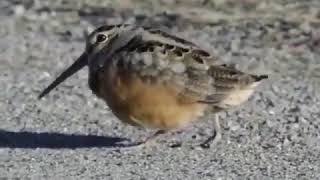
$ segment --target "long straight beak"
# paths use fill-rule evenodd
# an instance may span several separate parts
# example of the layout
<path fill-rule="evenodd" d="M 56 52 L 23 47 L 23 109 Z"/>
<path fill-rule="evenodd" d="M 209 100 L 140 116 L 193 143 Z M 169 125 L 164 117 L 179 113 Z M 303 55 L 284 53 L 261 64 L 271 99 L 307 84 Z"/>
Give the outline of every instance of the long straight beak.
<path fill-rule="evenodd" d="M 87 54 L 85 53 L 83 53 L 79 58 L 60 75 L 46 88 L 42 91 L 38 97 L 38 99 L 40 99 L 46 95 L 53 89 L 68 78 L 69 77 L 73 75 L 73 74 L 77 72 L 85 66 L 87 65 Z"/>

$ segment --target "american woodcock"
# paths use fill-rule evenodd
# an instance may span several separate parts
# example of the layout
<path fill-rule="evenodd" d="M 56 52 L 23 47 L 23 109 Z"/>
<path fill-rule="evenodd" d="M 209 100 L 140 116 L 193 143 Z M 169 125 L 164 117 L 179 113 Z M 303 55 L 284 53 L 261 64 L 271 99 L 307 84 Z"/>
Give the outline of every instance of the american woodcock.
<path fill-rule="evenodd" d="M 255 75 L 247 74 L 226 65 L 219 65 L 216 58 L 195 44 L 186 40 L 157 29 L 120 24 L 118 25 L 107 25 L 99 27 L 87 36 L 85 52 L 51 84 L 40 94 L 39 98 L 43 97 L 59 84 L 85 66 L 89 66 L 89 86 L 93 93 L 105 101 L 115 115 L 123 122 L 136 126 L 158 129 L 158 131 L 140 143 L 143 143 L 169 130 L 182 128 L 198 118 L 208 110 L 214 115 L 214 134 L 203 143 L 203 147 L 209 147 L 209 143 L 216 143 L 221 137 L 221 129 L 217 112 L 239 105 L 248 99 L 256 87 L 268 75 Z"/>

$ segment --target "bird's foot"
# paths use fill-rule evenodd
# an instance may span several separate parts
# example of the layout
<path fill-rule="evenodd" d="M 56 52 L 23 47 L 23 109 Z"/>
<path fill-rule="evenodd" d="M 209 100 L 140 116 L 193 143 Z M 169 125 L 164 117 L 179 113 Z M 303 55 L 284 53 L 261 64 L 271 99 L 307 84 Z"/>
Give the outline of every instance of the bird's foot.
<path fill-rule="evenodd" d="M 207 139 L 202 143 L 201 142 L 200 147 L 206 149 L 210 148 L 210 146 L 214 146 L 220 141 L 222 136 L 221 137 L 221 133 L 217 133 L 215 130 L 214 134 Z"/>

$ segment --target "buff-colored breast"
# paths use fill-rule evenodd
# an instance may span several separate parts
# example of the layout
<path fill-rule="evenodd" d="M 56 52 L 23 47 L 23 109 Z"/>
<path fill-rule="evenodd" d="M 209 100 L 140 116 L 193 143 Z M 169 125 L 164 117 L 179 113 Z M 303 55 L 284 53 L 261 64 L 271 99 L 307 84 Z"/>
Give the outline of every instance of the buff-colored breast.
<path fill-rule="evenodd" d="M 198 117 L 202 115 L 205 110 L 207 105 L 199 103 L 186 97 L 182 98 L 178 94 L 174 89 L 174 87 L 169 84 L 160 83 L 156 81 L 147 81 L 136 75 L 123 71 L 106 71 L 99 76 L 100 86 L 98 96 L 106 101 L 106 102 L 115 115 L 122 121 L 134 125 L 148 128 L 165 129 L 174 129 L 181 128 L 187 125 Z"/>

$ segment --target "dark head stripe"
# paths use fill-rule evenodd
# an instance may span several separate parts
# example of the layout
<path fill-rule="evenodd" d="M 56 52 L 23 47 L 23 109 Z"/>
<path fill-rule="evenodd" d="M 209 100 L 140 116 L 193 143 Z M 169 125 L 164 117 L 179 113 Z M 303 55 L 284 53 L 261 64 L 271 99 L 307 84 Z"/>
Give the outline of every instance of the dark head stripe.
<path fill-rule="evenodd" d="M 104 25 L 97 28 L 95 32 L 99 32 L 108 31 L 116 27 L 117 28 L 121 27 L 122 26 L 127 27 L 125 26 L 129 26 L 129 24 L 117 24 L 113 25 Z"/>

